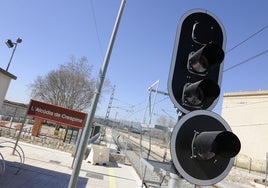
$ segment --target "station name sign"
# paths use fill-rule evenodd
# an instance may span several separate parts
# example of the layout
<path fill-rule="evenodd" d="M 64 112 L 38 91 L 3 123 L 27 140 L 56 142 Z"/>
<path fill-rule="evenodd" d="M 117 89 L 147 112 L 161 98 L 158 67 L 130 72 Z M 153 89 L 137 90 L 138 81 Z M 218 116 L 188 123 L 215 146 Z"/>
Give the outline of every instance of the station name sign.
<path fill-rule="evenodd" d="M 31 100 L 29 106 L 28 110 L 27 115 L 51 121 L 57 123 L 63 124 L 69 126 L 78 128 L 82 128 L 86 120 L 87 113 L 86 115 L 86 113 L 63 107 L 42 102 L 34 100 Z"/>

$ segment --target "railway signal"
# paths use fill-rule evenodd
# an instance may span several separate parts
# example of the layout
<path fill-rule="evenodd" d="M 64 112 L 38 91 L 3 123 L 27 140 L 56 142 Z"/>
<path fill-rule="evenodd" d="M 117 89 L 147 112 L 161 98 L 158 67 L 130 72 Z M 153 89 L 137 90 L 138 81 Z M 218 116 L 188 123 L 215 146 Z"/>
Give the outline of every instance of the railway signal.
<path fill-rule="evenodd" d="M 172 160 L 176 169 L 181 176 L 190 182 L 197 185 L 212 185 L 217 183 L 227 176 L 233 165 L 234 161 L 233 157 L 237 155 L 241 148 L 240 142 L 236 135 L 232 132 L 230 127 L 222 117 L 213 112 L 205 110 L 197 110 L 187 114 L 180 119 L 174 128 L 173 132 L 172 132 L 170 148 Z"/>
<path fill-rule="evenodd" d="M 178 25 L 177 34 L 174 47 L 168 82 L 168 89 L 171 99 L 177 109 L 186 114 L 187 113 L 194 110 L 205 109 L 211 110 L 216 105 L 220 91 L 223 67 L 224 52 L 226 40 L 225 33 L 223 27 L 212 15 L 207 12 L 195 12 L 184 16 L 180 24 Z"/>
<path fill-rule="evenodd" d="M 223 67 L 224 52 L 226 40 L 225 32 L 222 25 L 216 17 L 207 11 L 198 9 L 188 12 L 184 15 L 179 23 L 174 47 L 168 83 L 168 89 L 170 97 L 175 106 L 182 114 L 172 133 L 170 144 L 171 155 L 174 166 L 179 174 L 191 183 L 199 185 L 212 185 L 217 183 L 223 179 L 229 172 L 233 164 L 235 156 L 239 153 L 241 145 L 239 139 L 232 131 L 230 127 L 222 117 L 215 113 L 210 111 L 214 108 L 219 98 Z"/>

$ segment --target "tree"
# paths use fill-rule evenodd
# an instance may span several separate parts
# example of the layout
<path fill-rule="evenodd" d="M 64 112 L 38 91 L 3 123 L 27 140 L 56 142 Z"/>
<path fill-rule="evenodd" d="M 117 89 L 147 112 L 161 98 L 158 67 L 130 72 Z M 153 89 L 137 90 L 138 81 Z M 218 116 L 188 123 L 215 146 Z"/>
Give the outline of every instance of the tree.
<path fill-rule="evenodd" d="M 59 67 L 57 70 L 53 70 L 43 77 L 42 76 L 38 76 L 34 83 L 30 84 L 32 98 L 44 101 L 53 104 L 81 111 L 84 110 L 90 106 L 94 94 L 95 86 L 95 80 L 91 76 L 92 70 L 92 66 L 88 62 L 87 58 L 83 57 L 77 60 L 75 57 L 71 57 L 68 63 L 59 65 Z M 105 87 L 110 86 L 109 81 L 106 80 Z"/>
<path fill-rule="evenodd" d="M 174 119 L 170 116 L 161 115 L 157 118 L 156 122 L 157 124 L 165 126 L 170 128 L 174 126 L 176 123 Z"/>
<path fill-rule="evenodd" d="M 157 123 L 161 125 L 164 125 L 168 127 L 167 122 L 167 118 L 165 117 L 167 116 L 161 115 L 157 118 L 156 123 Z"/>

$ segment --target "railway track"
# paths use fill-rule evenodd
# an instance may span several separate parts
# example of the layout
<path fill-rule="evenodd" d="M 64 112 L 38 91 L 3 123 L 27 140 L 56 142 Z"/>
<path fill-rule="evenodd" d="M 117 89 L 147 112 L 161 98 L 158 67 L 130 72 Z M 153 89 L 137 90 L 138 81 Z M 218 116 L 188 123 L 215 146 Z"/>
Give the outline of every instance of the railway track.
<path fill-rule="evenodd" d="M 164 148 L 165 146 L 158 143 L 152 142 L 151 151 L 149 148 L 148 138 L 143 138 L 142 145 L 140 142 L 140 135 L 133 133 L 132 134 L 121 132 L 117 132 L 114 136 L 114 140 L 118 147 L 119 151 L 126 154 L 127 159 L 135 169 L 137 173 L 143 181 L 143 187 L 150 188 L 168 188 L 168 183 L 169 177 L 162 174 L 158 172 L 154 171 L 141 162 L 141 158 L 145 158 L 151 160 L 161 162 L 168 162 L 172 159 L 169 152 L 169 148 Z M 202 188 L 199 186 L 194 185 L 184 180 L 182 180 L 182 188 Z M 210 186 L 205 186 L 212 188 L 218 188 L 217 184 Z M 161 151 L 157 149 L 162 148 Z"/>
<path fill-rule="evenodd" d="M 142 150 L 142 156 L 144 157 L 148 157 L 153 160 L 160 161 L 169 161 L 171 160 L 169 150 L 165 145 L 158 143 L 152 142 L 152 146 L 150 149 L 149 145 L 149 141 L 148 138 L 144 138 L 143 136 L 143 140 L 141 144 L 140 139 L 140 135 L 135 134 L 129 135 L 127 133 L 123 133 L 121 132 L 116 135 L 126 140 L 127 138 L 128 142 L 128 150 L 132 150 L 138 152 L 139 154 L 137 155 L 141 155 L 140 154 Z M 160 152 L 159 150 L 159 148 L 162 148 Z M 158 149 L 153 149 L 157 147 Z"/>
<path fill-rule="evenodd" d="M 161 162 L 169 160 L 170 159 L 164 159 L 166 158 L 164 153 L 162 154 L 157 151 L 152 150 L 148 149 L 150 148 L 148 144 L 146 145 L 141 145 L 140 142 L 139 138 L 137 138 L 137 135 L 131 135 L 124 133 L 121 132 L 114 135 L 114 139 L 120 151 L 124 152 L 126 155 L 127 159 L 135 169 L 137 173 L 143 181 L 143 185 L 146 187 L 163 187 L 167 186 L 168 181 L 168 177 L 163 176 L 159 173 L 151 170 L 152 169 L 147 168 L 147 166 L 141 162 L 141 158 L 146 158 L 152 160 Z"/>
<path fill-rule="evenodd" d="M 143 181 L 143 186 L 146 187 L 160 187 L 163 185 L 167 185 L 167 179 L 159 174 L 155 172 L 150 170 L 141 162 L 141 158 L 146 158 L 150 153 L 149 158 L 152 160 L 160 161 L 163 157 L 159 154 L 158 153 L 153 151 L 149 151 L 148 147 L 144 146 L 140 146 L 140 142 L 135 138 L 133 136 L 129 136 L 128 134 L 120 132 L 121 133 L 114 134 L 113 138 L 117 146 L 119 151 L 125 153 L 127 158 L 128 162 L 133 166 L 137 173 Z"/>

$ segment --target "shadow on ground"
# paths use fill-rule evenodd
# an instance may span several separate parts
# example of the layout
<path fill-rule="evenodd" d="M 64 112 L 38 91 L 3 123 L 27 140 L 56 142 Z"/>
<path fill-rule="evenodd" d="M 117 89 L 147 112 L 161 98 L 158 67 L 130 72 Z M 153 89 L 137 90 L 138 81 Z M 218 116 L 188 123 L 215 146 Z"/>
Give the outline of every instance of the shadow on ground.
<path fill-rule="evenodd" d="M 3 188 L 58 188 L 64 188 L 68 187 L 69 182 L 71 175 L 42 168 L 32 166 L 24 164 L 20 164 L 16 162 L 5 161 L 5 170 L 4 174 L 0 177 L 0 187 Z M 88 180 L 89 179 L 80 177 L 79 176 L 76 188 L 85 188 Z"/>

